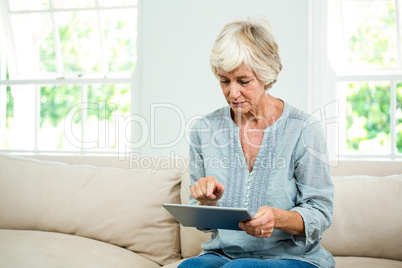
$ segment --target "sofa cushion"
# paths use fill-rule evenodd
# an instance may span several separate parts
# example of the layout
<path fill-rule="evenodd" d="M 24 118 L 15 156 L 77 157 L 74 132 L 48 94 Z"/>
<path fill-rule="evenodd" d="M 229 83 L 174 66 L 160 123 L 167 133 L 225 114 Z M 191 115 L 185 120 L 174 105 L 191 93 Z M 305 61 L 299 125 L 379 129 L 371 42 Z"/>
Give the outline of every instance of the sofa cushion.
<path fill-rule="evenodd" d="M 402 230 L 401 226 L 402 220 L 402 175 L 397 175 L 393 176 L 381 177 L 360 176 L 338 177 L 333 177 L 333 181 L 335 186 L 335 202 L 333 223 L 328 230 L 324 232 L 323 238 L 321 244 L 330 252 L 336 256 L 360 256 L 398 260 L 402 261 Z"/>
<path fill-rule="evenodd" d="M 385 268 L 401 268 L 402 266 L 402 262 L 393 260 L 382 259 L 378 258 L 353 257 L 335 257 L 336 264 L 336 268 L 380 268 L 378 267 Z M 166 268 L 176 268 L 186 259 L 183 259 L 165 266 L 163 267 Z"/>
<path fill-rule="evenodd" d="M 398 261 L 378 258 L 358 257 L 335 257 L 336 267 L 339 268 L 349 268 L 353 267 L 364 268 L 401 268 L 402 266 L 402 262 Z"/>
<path fill-rule="evenodd" d="M 156 268 L 160 266 L 146 258 L 126 249 L 102 242 L 82 237 L 64 234 L 38 231 L 14 230 L 0 230 L 0 267 L 40 267 L 44 268 L 63 267 L 95 267 L 99 268 L 122 267 L 133 267 Z"/>
<path fill-rule="evenodd" d="M 165 266 L 162 267 L 164 268 L 177 268 L 183 261 L 187 259 L 186 257 L 186 259 L 182 259 L 173 263 L 169 264 Z"/>
<path fill-rule="evenodd" d="M 180 203 L 180 184 L 181 170 L 158 171 L 152 172 L 147 170 L 133 169 L 101 168 L 90 166 L 71 165 L 18 157 L 0 156 L 0 228 L 7 229 L 36 230 L 65 233 L 91 238 L 127 248 L 140 254 L 162 265 L 173 262 L 180 258 L 179 224 L 162 206 L 163 202 Z"/>
<path fill-rule="evenodd" d="M 211 239 L 211 234 L 202 232 L 193 227 L 185 227 L 181 225 L 180 226 L 181 253 L 182 258 L 187 258 L 197 256 L 202 250 L 201 245 L 202 243 Z M 181 204 L 189 204 L 190 186 L 190 181 L 188 169 L 187 169 L 182 178 L 181 187 Z"/>

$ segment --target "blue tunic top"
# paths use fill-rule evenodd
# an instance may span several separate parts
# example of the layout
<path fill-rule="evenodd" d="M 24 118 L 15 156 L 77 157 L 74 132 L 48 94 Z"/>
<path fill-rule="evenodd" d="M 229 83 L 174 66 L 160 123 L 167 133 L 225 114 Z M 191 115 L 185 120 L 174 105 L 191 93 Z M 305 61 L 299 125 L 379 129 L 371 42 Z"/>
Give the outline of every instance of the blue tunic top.
<path fill-rule="evenodd" d="M 253 167 L 253 172 L 249 172 L 242 149 L 239 134 L 240 128 L 232 121 L 230 113 L 230 105 L 222 108 L 196 121 L 190 132 L 190 177 L 192 186 L 200 177 L 212 176 L 225 186 L 225 191 L 222 197 L 218 202 L 218 206 L 248 208 L 252 214 L 256 214 L 258 209 L 263 206 L 270 206 L 298 212 L 303 218 L 305 229 L 305 236 L 297 236 L 275 229 L 270 238 L 259 238 L 248 235 L 244 231 L 222 230 L 211 230 L 211 240 L 202 244 L 203 253 L 214 252 L 228 258 L 292 259 L 304 261 L 319 267 L 335 267 L 335 262 L 331 254 L 324 249 L 320 244 L 322 233 L 328 228 L 332 221 L 334 188 L 331 180 L 325 135 L 320 122 L 313 117 L 293 107 L 285 102 L 282 114 L 274 124 L 265 129 L 261 146 Z M 195 205 L 199 202 L 190 197 L 190 204 Z"/>

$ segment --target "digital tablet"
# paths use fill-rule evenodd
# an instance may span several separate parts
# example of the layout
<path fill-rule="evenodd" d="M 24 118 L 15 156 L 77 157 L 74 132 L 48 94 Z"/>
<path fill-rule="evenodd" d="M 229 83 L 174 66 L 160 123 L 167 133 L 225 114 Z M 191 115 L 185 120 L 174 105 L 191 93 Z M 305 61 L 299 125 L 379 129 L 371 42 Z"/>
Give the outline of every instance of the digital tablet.
<path fill-rule="evenodd" d="M 162 204 L 176 219 L 179 222 L 184 226 L 212 229 L 220 229 L 241 230 L 238 225 L 240 221 L 242 222 L 254 219 L 252 215 L 248 210 L 244 208 L 221 207 L 207 206 L 192 205 L 174 204 Z"/>

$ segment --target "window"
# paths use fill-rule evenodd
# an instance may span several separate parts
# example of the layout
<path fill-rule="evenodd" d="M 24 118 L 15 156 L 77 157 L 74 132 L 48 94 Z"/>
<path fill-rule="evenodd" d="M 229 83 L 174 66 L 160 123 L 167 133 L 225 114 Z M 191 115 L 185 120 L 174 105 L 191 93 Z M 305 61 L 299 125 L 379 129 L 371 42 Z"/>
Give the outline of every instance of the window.
<path fill-rule="evenodd" d="M 321 66 L 324 70 L 314 73 L 322 78 L 312 78 L 314 87 L 313 94 L 322 91 L 312 98 L 316 108 L 334 100 L 338 101 L 339 113 L 338 152 L 340 157 L 349 158 L 402 158 L 402 8 L 402 1 L 398 0 L 330 0 L 325 4 L 317 2 L 314 6 L 314 22 L 321 21 L 323 26 L 313 26 L 314 46 L 319 49 L 313 53 L 316 66 L 315 71 Z"/>
<path fill-rule="evenodd" d="M 0 0 L 1 31 L 0 38 L 0 151 L 40 152 L 99 152 L 104 153 L 117 151 L 120 137 L 131 137 L 130 128 L 117 122 L 118 117 L 130 115 L 131 108 L 132 75 L 136 62 L 137 18 L 137 0 Z M 118 134 L 123 131 L 125 135 Z"/>

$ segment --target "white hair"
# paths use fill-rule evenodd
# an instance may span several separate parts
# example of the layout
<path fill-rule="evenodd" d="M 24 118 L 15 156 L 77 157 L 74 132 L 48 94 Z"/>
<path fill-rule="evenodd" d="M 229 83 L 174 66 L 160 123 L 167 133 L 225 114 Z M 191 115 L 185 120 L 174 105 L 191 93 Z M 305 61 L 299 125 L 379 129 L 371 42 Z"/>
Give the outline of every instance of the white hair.
<path fill-rule="evenodd" d="M 249 69 L 253 71 L 258 79 L 265 85 L 267 91 L 277 81 L 277 77 L 282 69 L 282 66 L 278 51 L 278 46 L 273 35 L 269 22 L 263 19 L 254 19 L 250 18 L 246 21 L 238 21 L 227 24 L 218 36 L 212 49 L 210 57 L 210 62 L 213 73 L 217 76 L 218 69 L 230 72 L 234 70 L 244 63 Z"/>

